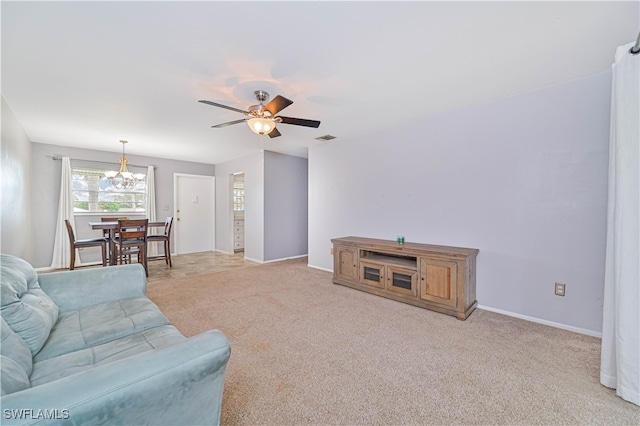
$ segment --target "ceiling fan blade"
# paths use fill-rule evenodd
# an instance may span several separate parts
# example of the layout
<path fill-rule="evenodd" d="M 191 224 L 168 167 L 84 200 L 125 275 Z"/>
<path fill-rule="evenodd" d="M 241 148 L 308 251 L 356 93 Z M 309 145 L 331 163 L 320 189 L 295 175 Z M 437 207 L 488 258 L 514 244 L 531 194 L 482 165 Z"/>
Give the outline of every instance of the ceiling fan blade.
<path fill-rule="evenodd" d="M 216 103 L 211 101 L 203 100 L 199 100 L 198 102 L 204 103 L 210 105 L 226 109 L 245 114 L 245 115 L 249 115 L 249 112 L 225 105 Z"/>
<path fill-rule="evenodd" d="M 280 122 L 287 124 L 317 128 L 318 128 L 321 122 L 316 120 L 312 120 L 296 118 L 279 116 L 279 117 L 282 121 Z"/>
<path fill-rule="evenodd" d="M 281 134 L 278 130 L 279 129 L 275 128 L 267 135 L 271 138 L 274 138 L 282 135 Z"/>
<path fill-rule="evenodd" d="M 265 104 L 264 109 L 270 112 L 273 117 L 276 114 L 293 103 L 294 102 L 279 95 L 272 99 L 266 106 Z"/>
<path fill-rule="evenodd" d="M 213 128 L 221 128 L 236 124 L 241 123 L 246 121 L 248 119 L 239 119 L 241 120 L 230 121 L 232 122 L 227 122 L 216 125 L 210 126 Z"/>

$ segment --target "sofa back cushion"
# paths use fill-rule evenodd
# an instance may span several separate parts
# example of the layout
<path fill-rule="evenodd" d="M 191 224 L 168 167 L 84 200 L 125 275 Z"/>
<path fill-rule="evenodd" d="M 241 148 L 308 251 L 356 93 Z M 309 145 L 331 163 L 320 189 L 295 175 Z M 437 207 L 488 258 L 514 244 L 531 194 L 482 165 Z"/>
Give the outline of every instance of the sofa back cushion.
<path fill-rule="evenodd" d="M 32 372 L 33 365 L 31 352 L 25 341 L 11 329 L 4 320 L 0 318 L 1 325 L 0 334 L 0 365 L 1 369 L 0 374 L 0 394 L 3 395 L 19 391 L 30 387 L 30 381 L 29 377 Z"/>
<path fill-rule="evenodd" d="M 58 317 L 58 307 L 53 301 L 39 286 L 37 274 L 31 265 L 22 259 L 13 256 L 2 254 L 0 258 L 0 312 L 2 317 L 13 331 L 19 335 L 27 344 L 32 355 L 37 354 L 45 343 Z"/>

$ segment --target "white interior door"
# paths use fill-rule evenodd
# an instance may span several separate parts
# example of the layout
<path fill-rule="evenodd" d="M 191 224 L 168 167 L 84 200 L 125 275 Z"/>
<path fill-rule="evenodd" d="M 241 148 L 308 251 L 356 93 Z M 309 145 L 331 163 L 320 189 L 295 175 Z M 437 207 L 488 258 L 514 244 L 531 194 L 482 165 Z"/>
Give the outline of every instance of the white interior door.
<path fill-rule="evenodd" d="M 211 176 L 180 174 L 175 173 L 174 178 L 174 197 L 175 215 L 174 232 L 175 250 L 177 254 L 211 251 L 215 250 L 215 178 Z"/>

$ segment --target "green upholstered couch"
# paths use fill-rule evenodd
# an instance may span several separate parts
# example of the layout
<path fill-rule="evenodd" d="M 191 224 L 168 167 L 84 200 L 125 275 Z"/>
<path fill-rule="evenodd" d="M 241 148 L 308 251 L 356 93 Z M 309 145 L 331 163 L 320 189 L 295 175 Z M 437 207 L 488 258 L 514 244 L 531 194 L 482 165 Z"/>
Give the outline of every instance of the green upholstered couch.
<path fill-rule="evenodd" d="M 29 263 L 14 256 L 0 255 L 2 328 L 0 348 L 1 354 L 1 424 L 105 424 L 114 425 L 171 424 L 190 425 L 219 423 L 226 366 L 230 355 L 230 344 L 221 331 L 213 330 L 188 338 L 184 337 L 167 319 L 153 302 L 146 297 L 146 280 L 144 268 L 138 264 L 60 272 L 38 275 Z"/>

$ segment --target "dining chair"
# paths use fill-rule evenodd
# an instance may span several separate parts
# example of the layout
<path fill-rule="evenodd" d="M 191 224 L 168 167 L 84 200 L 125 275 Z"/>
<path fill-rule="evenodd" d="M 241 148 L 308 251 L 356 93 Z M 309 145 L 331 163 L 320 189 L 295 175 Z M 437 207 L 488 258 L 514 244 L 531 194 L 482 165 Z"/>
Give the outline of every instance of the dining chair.
<path fill-rule="evenodd" d="M 129 218 L 127 217 L 101 217 L 101 222 L 116 222 L 120 220 L 125 220 Z M 103 235 L 106 239 L 108 243 L 110 240 L 110 230 L 108 229 L 103 229 Z M 111 254 L 112 253 L 108 252 L 108 262 L 110 262 Z M 117 237 L 117 231 L 113 234 Z"/>
<path fill-rule="evenodd" d="M 117 255 L 119 263 L 123 264 L 123 257 L 130 260 L 132 254 L 136 254 L 139 263 L 142 263 L 148 277 L 147 261 L 146 254 L 148 219 L 119 219 L 117 231 L 118 236 L 115 241 Z"/>
<path fill-rule="evenodd" d="M 75 264 L 75 257 L 76 249 L 90 247 L 96 247 L 100 246 L 102 251 L 102 266 L 107 266 L 107 239 L 103 238 L 82 239 L 78 240 L 76 238 L 72 227 L 69 220 L 65 219 L 65 223 L 67 230 L 70 242 L 71 247 L 71 251 L 70 270 L 74 270 Z"/>
<path fill-rule="evenodd" d="M 166 217 L 164 227 L 162 234 L 155 234 L 147 236 L 147 242 L 162 242 L 164 249 L 164 256 L 158 256 L 148 260 L 159 260 L 164 258 L 166 264 L 172 267 L 172 263 L 170 250 L 171 250 L 170 238 L 172 227 L 173 217 Z"/>

